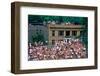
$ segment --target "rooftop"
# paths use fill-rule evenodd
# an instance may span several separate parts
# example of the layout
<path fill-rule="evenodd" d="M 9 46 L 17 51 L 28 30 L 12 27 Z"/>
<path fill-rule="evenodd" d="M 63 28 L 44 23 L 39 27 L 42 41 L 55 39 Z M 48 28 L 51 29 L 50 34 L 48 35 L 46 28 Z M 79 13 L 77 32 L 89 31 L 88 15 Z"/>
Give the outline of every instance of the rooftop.
<path fill-rule="evenodd" d="M 80 25 L 70 24 L 48 24 L 48 27 L 51 28 L 85 28 L 84 25 Z"/>

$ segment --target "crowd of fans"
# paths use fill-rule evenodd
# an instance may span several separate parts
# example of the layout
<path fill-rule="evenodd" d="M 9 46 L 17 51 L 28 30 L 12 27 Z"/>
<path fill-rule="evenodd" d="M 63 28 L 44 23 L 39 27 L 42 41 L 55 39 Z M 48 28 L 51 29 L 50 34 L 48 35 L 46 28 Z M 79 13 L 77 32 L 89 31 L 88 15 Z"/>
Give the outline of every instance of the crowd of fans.
<path fill-rule="evenodd" d="M 50 60 L 65 59 L 76 59 L 83 58 L 87 58 L 87 50 L 83 43 L 78 39 L 73 39 L 69 40 L 66 40 L 55 42 L 55 44 L 50 47 L 47 46 L 49 45 L 44 45 L 43 42 L 37 42 L 39 43 L 35 42 L 34 44 L 29 43 L 28 48 L 28 59 L 29 61 L 34 60 Z"/>

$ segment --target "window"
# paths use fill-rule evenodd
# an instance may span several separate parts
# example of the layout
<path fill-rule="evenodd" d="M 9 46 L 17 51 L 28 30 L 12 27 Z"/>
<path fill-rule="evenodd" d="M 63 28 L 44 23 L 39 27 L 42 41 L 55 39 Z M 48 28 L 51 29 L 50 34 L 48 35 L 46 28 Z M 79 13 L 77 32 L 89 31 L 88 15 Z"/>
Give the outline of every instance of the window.
<path fill-rule="evenodd" d="M 72 36 L 77 36 L 77 31 L 72 31 Z"/>
<path fill-rule="evenodd" d="M 45 31 L 40 29 L 39 32 L 41 34 L 45 33 L 43 32 Z"/>
<path fill-rule="evenodd" d="M 55 44 L 55 40 L 52 40 L 52 44 L 54 45 Z"/>
<path fill-rule="evenodd" d="M 41 29 L 40 32 L 42 31 Z"/>
<path fill-rule="evenodd" d="M 64 31 L 59 31 L 58 34 L 58 36 L 64 36 Z"/>
<path fill-rule="evenodd" d="M 55 31 L 53 29 L 52 34 L 52 36 L 55 36 Z"/>
<path fill-rule="evenodd" d="M 70 36 L 70 31 L 66 31 L 66 36 Z"/>

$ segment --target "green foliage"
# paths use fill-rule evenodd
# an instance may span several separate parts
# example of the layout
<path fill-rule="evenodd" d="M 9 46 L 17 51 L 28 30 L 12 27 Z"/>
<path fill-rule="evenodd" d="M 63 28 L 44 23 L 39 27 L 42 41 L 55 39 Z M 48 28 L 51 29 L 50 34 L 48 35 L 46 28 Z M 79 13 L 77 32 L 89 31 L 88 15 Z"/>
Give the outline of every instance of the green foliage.
<path fill-rule="evenodd" d="M 37 35 L 33 35 L 32 38 L 33 43 L 36 42 L 40 42 L 38 41 L 44 42 L 45 40 L 43 34 L 38 33 Z"/>
<path fill-rule="evenodd" d="M 80 17 L 66 16 L 54 16 L 40 15 L 29 15 L 28 18 L 29 23 L 37 22 L 40 23 L 38 22 L 42 23 L 44 20 L 45 22 L 52 21 L 56 21 L 60 23 L 63 22 L 68 22 L 76 24 L 85 25 L 87 26 L 87 21 L 88 23 L 87 17 Z"/>
<path fill-rule="evenodd" d="M 42 20 L 41 16 L 33 15 L 29 15 L 28 18 L 29 23 L 38 22 L 43 22 L 43 18 Z"/>

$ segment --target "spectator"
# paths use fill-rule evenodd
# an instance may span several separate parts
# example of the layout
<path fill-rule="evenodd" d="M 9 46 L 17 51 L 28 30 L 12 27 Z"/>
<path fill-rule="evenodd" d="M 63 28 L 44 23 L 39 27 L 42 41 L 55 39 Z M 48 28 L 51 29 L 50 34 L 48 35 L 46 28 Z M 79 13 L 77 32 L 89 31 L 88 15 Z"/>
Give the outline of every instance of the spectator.
<path fill-rule="evenodd" d="M 78 58 L 76 59 L 81 58 L 86 58 L 87 56 L 86 48 L 85 47 L 82 42 L 78 39 L 72 39 L 65 41 L 61 41 L 55 42 L 55 44 L 50 48 L 47 47 L 49 46 L 44 45 L 43 42 L 37 42 L 39 43 L 35 42 L 33 46 L 30 42 L 28 46 L 29 47 L 28 50 L 28 58 L 29 62 L 31 60 L 47 60 L 62 59 L 73 59 Z"/>

